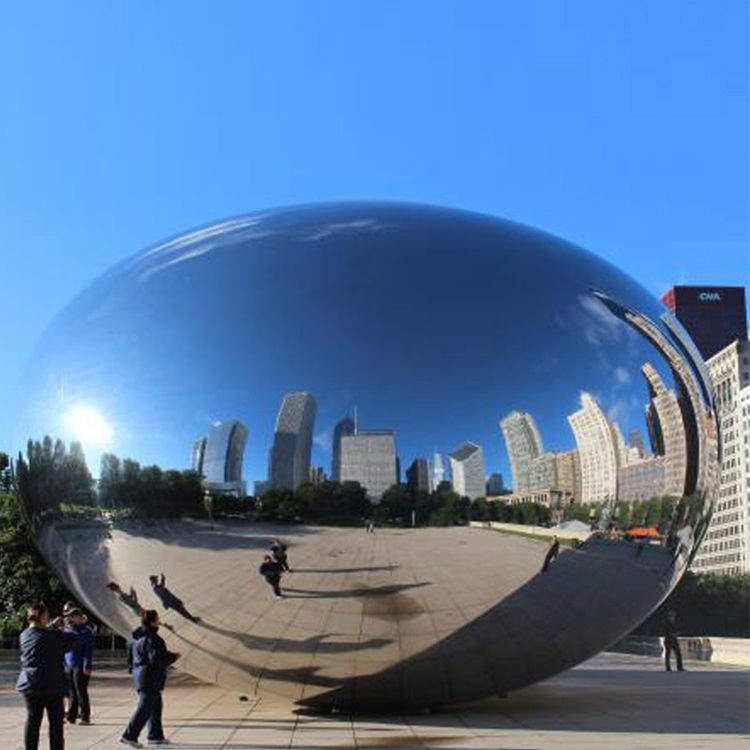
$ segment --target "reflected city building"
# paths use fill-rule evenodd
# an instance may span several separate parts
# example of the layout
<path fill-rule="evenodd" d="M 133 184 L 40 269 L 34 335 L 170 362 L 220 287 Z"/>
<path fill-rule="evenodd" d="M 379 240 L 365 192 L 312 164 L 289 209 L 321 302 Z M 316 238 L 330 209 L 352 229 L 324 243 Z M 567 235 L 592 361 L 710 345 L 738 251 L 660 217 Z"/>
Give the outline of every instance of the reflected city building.
<path fill-rule="evenodd" d="M 18 419 L 18 486 L 42 554 L 84 605 L 126 637 L 144 608 L 159 608 L 170 626 L 164 636 L 185 671 L 246 694 L 273 695 L 313 708 L 434 706 L 508 692 L 575 665 L 616 641 L 650 614 L 678 583 L 707 529 L 718 477 L 718 433 L 711 392 L 697 350 L 674 316 L 631 279 L 585 250 L 530 228 L 473 213 L 412 205 L 361 203 L 282 209 L 244 216 L 190 232 L 138 254 L 109 271 L 69 304 L 41 340 L 28 369 L 28 392 Z M 276 599 L 257 570 L 273 539 L 286 544 L 294 574 L 281 577 L 282 599 Z M 564 540 L 561 553 L 541 575 L 548 541 L 539 538 L 539 523 Z M 575 519 L 587 532 L 566 539 L 558 522 Z M 533 526 L 535 534 L 503 533 L 504 521 Z M 390 429 L 360 429 L 357 408 L 370 424 Z M 194 290 L 208 302 L 196 311 Z M 635 530 L 650 527 L 647 542 Z"/>

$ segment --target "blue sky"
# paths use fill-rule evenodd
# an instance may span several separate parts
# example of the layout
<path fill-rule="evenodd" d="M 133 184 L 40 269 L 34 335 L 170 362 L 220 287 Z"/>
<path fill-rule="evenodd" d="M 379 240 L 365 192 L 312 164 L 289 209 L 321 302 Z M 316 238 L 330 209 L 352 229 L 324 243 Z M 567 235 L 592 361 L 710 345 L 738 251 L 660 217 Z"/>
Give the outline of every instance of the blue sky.
<path fill-rule="evenodd" d="M 0 371 L 0 450 L 9 438 L 22 369 L 34 343 L 56 312 L 100 272 L 146 245 L 199 224 L 263 207 L 337 199 L 380 198 L 435 203 L 483 211 L 537 226 L 579 244 L 612 261 L 657 294 L 673 283 L 748 283 L 748 4 L 742 0 L 690 2 L 487 2 L 110 3 L 20 4 L 5 6 L 0 27 L 0 243 L 4 319 L 3 362 Z"/>

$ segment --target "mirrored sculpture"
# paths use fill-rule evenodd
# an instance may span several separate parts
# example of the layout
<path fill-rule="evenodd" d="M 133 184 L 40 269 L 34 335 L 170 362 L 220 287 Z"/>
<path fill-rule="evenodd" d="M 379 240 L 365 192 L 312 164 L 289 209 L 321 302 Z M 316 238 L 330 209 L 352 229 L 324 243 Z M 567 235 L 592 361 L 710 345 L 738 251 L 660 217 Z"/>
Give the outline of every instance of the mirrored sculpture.
<path fill-rule="evenodd" d="M 28 392 L 18 423 L 18 485 L 40 548 L 56 572 L 96 615 L 127 637 L 143 608 L 158 608 L 167 624 L 165 638 L 187 672 L 249 694 L 276 694 L 298 704 L 322 708 L 431 706 L 508 692 L 573 666 L 616 641 L 656 608 L 684 573 L 706 529 L 716 484 L 718 440 L 709 387 L 688 336 L 650 294 L 616 268 L 580 248 L 530 228 L 483 215 L 416 205 L 361 203 L 301 207 L 251 214 L 190 232 L 137 254 L 99 278 L 59 315 L 40 342 L 27 373 Z M 258 570 L 277 538 L 287 549 L 289 572 L 282 572 L 279 599 Z M 547 555 L 553 534 L 561 541 L 559 555 Z"/>

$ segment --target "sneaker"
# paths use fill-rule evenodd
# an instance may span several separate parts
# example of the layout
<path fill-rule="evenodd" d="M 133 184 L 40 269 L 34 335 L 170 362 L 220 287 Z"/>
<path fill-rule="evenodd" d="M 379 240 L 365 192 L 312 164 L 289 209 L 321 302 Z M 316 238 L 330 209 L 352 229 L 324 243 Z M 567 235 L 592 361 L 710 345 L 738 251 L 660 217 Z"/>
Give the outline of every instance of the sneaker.
<path fill-rule="evenodd" d="M 147 743 L 151 746 L 160 746 L 172 744 L 170 740 L 166 738 L 161 739 L 149 739 Z"/>
<path fill-rule="evenodd" d="M 76 719 L 72 717 L 66 717 L 66 722 L 69 724 L 74 724 L 76 723 Z"/>
<path fill-rule="evenodd" d="M 283 595 L 275 595 L 275 599 L 280 600 L 284 598 Z"/>
<path fill-rule="evenodd" d="M 120 737 L 120 743 L 131 747 L 137 748 L 141 748 L 144 746 L 136 740 L 131 740 L 124 737 Z"/>
<path fill-rule="evenodd" d="M 89 725 L 91 724 L 91 720 L 87 718 L 83 718 L 79 720 L 79 724 L 82 725 Z"/>

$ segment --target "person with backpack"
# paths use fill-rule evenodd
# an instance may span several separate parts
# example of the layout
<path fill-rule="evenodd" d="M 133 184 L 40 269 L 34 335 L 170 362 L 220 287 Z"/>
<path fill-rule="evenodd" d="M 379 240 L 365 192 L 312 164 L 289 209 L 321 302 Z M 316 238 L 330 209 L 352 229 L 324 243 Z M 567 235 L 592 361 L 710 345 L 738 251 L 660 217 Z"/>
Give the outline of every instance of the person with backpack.
<path fill-rule="evenodd" d="M 165 642 L 158 633 L 160 622 L 159 616 L 156 610 L 143 610 L 141 627 L 135 630 L 128 648 L 128 665 L 132 675 L 134 687 L 138 695 L 138 704 L 119 742 L 137 748 L 143 747 L 138 739 L 143 728 L 148 722 L 148 745 L 166 745 L 171 743 L 164 736 L 162 721 L 163 700 L 162 695 L 165 686 L 168 667 L 179 658 L 179 654 L 168 651 Z"/>

